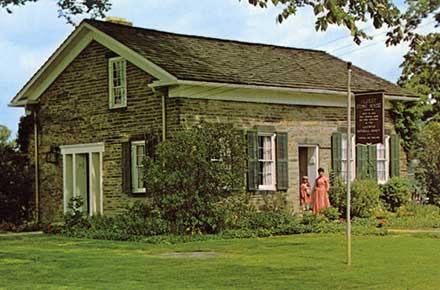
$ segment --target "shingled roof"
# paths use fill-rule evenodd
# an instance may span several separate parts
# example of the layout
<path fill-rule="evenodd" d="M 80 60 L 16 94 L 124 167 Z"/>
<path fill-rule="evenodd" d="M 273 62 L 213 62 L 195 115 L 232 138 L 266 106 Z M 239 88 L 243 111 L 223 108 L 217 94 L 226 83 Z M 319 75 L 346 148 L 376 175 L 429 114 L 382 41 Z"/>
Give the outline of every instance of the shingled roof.
<path fill-rule="evenodd" d="M 84 20 L 89 24 L 122 43 L 181 80 L 188 80 L 249 85 L 272 86 L 291 88 L 309 88 L 342 91 L 346 90 L 347 79 L 346 62 L 323 51 L 318 50 L 302 49 L 212 38 L 171 33 L 94 20 Z M 396 85 L 373 74 L 354 66 L 353 70 L 352 85 L 353 91 L 384 90 L 387 95 L 407 96 L 413 96 L 414 94 L 403 89 Z"/>

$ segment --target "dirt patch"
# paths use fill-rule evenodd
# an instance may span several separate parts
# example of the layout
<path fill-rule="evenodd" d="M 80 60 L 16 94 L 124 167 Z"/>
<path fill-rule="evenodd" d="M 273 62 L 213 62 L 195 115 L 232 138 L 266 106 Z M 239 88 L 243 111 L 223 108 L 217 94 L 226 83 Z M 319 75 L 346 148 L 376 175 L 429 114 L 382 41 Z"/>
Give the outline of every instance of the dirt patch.
<path fill-rule="evenodd" d="M 440 234 L 440 229 L 389 229 L 387 230 L 393 233 L 436 233 Z"/>
<path fill-rule="evenodd" d="M 158 256 L 168 258 L 209 258 L 218 256 L 218 253 L 214 252 L 206 252 L 200 251 L 196 251 L 194 252 L 176 252 L 159 254 Z"/>

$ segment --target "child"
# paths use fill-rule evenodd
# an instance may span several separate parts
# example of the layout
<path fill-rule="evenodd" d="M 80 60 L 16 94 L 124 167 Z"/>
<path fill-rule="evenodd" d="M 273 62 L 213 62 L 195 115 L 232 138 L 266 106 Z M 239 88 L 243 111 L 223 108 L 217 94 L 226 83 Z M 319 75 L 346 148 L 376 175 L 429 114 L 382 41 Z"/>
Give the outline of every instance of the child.
<path fill-rule="evenodd" d="M 306 211 L 310 210 L 310 205 L 312 201 L 311 194 L 311 186 L 308 180 L 308 178 L 307 176 L 303 176 L 300 188 L 300 201 L 304 211 Z"/>

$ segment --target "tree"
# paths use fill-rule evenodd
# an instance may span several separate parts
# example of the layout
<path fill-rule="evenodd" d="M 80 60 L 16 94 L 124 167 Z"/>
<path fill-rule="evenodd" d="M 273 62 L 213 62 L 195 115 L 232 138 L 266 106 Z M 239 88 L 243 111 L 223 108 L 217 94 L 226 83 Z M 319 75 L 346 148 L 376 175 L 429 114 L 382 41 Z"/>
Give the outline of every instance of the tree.
<path fill-rule="evenodd" d="M 414 92 L 420 97 L 420 101 L 408 103 L 396 102 L 393 109 L 393 115 L 395 120 L 396 128 L 402 138 L 404 147 L 411 157 L 416 143 L 417 134 L 425 122 L 431 119 L 440 119 L 440 33 L 431 33 L 424 36 L 420 35 L 416 36 L 410 43 L 410 50 L 404 57 L 404 61 L 401 65 L 402 70 L 402 74 L 399 81 L 399 85 Z"/>
<path fill-rule="evenodd" d="M 419 94 L 422 99 L 422 104 L 424 107 L 424 119 L 430 118 L 440 113 L 440 33 L 431 33 L 425 36 L 421 35 L 416 36 L 411 43 L 409 52 L 404 57 L 404 61 L 401 65 L 402 70 L 402 74 L 399 81 L 399 84 L 404 87 L 410 89 Z"/>
<path fill-rule="evenodd" d="M 111 7 L 111 3 L 110 0 L 57 0 L 58 11 L 59 17 L 62 17 L 66 19 L 69 24 L 75 24 L 71 18 L 76 15 L 87 14 L 92 18 L 101 17 L 105 17 L 105 13 L 109 11 Z M 40 0 L 0 0 L 0 7 L 4 9 L 9 13 L 13 13 L 12 6 L 22 6 L 27 4 L 31 2 L 36 2 Z"/>
<path fill-rule="evenodd" d="M 390 29 L 386 43 L 389 45 L 394 45 L 402 41 L 410 41 L 417 35 L 413 32 L 419 26 L 423 19 L 433 15 L 438 25 L 440 25 L 440 0 L 405 0 L 408 7 L 403 13 L 389 0 L 270 0 L 246 0 L 251 4 L 265 9 L 270 4 L 283 7 L 276 20 L 280 23 L 291 16 L 296 14 L 297 10 L 301 8 L 308 7 L 312 8 L 316 17 L 315 28 L 317 30 L 326 31 L 329 25 L 333 25 L 344 26 L 350 31 L 355 43 L 360 44 L 362 39 L 371 39 L 360 27 L 359 23 L 367 21 L 371 19 L 375 28 L 378 29 L 385 25 Z M 104 17 L 111 7 L 111 0 L 56 0 L 59 8 L 59 16 L 67 19 L 68 23 L 74 24 L 71 16 L 83 14 L 89 14 L 92 18 L 99 17 Z M 0 7 L 4 8 L 7 12 L 12 13 L 11 7 L 25 5 L 30 2 L 36 2 L 40 0 L 0 0 Z"/>
<path fill-rule="evenodd" d="M 0 125 L 0 145 L 4 145 L 8 143 L 8 140 L 10 136 L 11 132 L 6 126 L 2 125 Z"/>
<path fill-rule="evenodd" d="M 32 208 L 31 199 L 32 201 L 32 178 L 31 169 L 28 163 L 28 159 L 25 154 L 24 154 L 14 149 L 14 142 L 9 142 L 10 130 L 5 126 L 0 125 L 0 212 L 0 223 L 5 222 L 17 224 L 23 223 L 31 218 Z"/>
<path fill-rule="evenodd" d="M 339 1 L 335 0 L 247 0 L 251 4 L 265 9 L 270 4 L 283 7 L 276 20 L 280 23 L 296 13 L 299 8 L 308 7 L 312 8 L 316 17 L 315 28 L 317 30 L 326 31 L 329 25 L 333 25 L 344 26 L 350 31 L 355 43 L 360 44 L 361 40 L 370 38 L 363 30 L 359 28 L 359 22 L 365 22 L 371 19 L 375 28 L 378 29 L 385 25 L 390 29 L 386 43 L 389 45 L 393 45 L 403 41 L 409 41 L 417 35 L 413 31 L 419 26 L 423 19 L 433 15 L 439 26 L 440 22 L 440 0 L 405 0 L 408 7 L 404 13 L 399 10 L 397 6 L 393 4 L 391 0 L 343 0 Z"/>
<path fill-rule="evenodd" d="M 419 162 L 416 174 L 417 177 L 425 187 L 430 203 L 440 205 L 440 152 L 438 149 L 438 143 L 440 139 L 440 122 L 429 122 L 421 131 L 418 140 L 418 150 L 417 155 Z"/>

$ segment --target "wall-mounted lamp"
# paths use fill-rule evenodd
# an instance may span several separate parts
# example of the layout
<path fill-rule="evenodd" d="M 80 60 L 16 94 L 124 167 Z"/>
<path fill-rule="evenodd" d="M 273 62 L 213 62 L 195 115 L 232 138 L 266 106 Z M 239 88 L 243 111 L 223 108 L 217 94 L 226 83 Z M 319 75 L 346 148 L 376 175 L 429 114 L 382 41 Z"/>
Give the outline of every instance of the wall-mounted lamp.
<path fill-rule="evenodd" d="M 56 164 L 58 163 L 60 152 L 60 148 L 56 146 L 50 146 L 50 151 L 46 153 L 46 162 Z"/>

